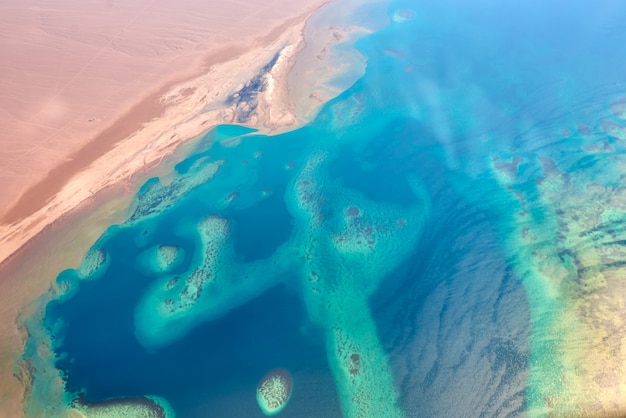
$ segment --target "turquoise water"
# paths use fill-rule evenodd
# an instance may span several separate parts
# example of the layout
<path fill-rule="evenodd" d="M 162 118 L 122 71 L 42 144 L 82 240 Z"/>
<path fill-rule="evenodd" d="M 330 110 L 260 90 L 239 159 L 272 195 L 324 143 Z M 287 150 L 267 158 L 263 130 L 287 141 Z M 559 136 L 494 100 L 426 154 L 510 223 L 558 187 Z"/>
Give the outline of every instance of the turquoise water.
<path fill-rule="evenodd" d="M 293 378 L 293 395 L 279 416 L 418 417 L 540 415 L 548 411 L 585 413 L 586 402 L 602 404 L 604 398 L 582 400 L 578 388 L 596 384 L 608 394 L 616 384 L 602 383 L 593 366 L 572 369 L 570 358 L 597 354 L 591 343 L 607 320 L 620 276 L 622 220 L 626 220 L 620 178 L 626 129 L 618 98 L 624 93 L 624 54 L 620 52 L 626 6 L 617 1 L 544 3 L 448 0 L 415 2 L 393 1 L 389 7 L 390 24 L 356 43 L 368 60 L 365 75 L 339 97 L 326 104 L 312 124 L 288 133 L 268 137 L 238 126 L 221 126 L 208 133 L 189 157 L 177 165 L 175 178 L 169 185 L 153 178 L 140 191 L 127 223 L 111 226 L 92 248 L 81 269 L 62 272 L 57 281 L 62 292 L 45 306 L 45 324 L 69 397 L 91 402 L 151 395 L 167 400 L 178 417 L 214 416 L 245 417 L 264 416 L 255 399 L 256 384 L 270 369 L 285 368 Z M 587 303 L 591 295 L 607 302 L 600 315 Z M 583 334 L 588 339 L 567 345 Z"/>

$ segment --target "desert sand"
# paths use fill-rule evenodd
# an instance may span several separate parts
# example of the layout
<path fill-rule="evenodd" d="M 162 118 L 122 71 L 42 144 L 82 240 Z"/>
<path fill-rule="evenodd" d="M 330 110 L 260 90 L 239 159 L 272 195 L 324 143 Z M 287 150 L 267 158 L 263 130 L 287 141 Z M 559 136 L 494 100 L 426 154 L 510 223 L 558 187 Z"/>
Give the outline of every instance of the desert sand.
<path fill-rule="evenodd" d="M 80 170 L 87 160 L 91 160 L 164 110 L 158 100 L 158 93 L 166 86 L 199 73 L 217 62 L 227 60 L 266 41 L 261 36 L 286 24 L 286 20 L 306 13 L 307 9 L 321 4 L 322 0 L 295 0 L 213 2 L 186 0 L 174 4 L 163 0 L 144 0 L 136 2 L 63 0 L 51 2 L 29 0 L 4 5 L 0 41 L 0 60 L 5 63 L 0 70 L 0 120 L 3 130 L 0 140 L 0 180 L 3 185 L 0 195 L 0 223 L 11 223 L 31 214 L 42 206 L 53 191 L 68 180 L 68 172 Z M 44 179 L 47 183 L 32 188 Z"/>
<path fill-rule="evenodd" d="M 95 4 L 74 0 L 50 3 L 28 2 L 11 5 L 0 43 L 0 60 L 12 63 L 0 71 L 0 120 L 4 127 L 0 142 L 0 180 L 5 186 L 0 194 L 0 297 L 11 302 L 1 304 L 0 355 L 0 412 L 20 416 L 29 383 L 28 365 L 18 363 L 25 341 L 22 323 L 37 308 L 33 301 L 47 290 L 60 270 L 78 265 L 83 254 L 109 224 L 123 221 L 134 192 L 148 175 L 164 174 L 172 169 L 166 158 L 174 152 L 183 153 L 186 142 L 220 123 L 241 123 L 269 134 L 291 129 L 310 120 L 323 103 L 335 96 L 361 75 L 365 62 L 357 50 L 333 60 L 333 47 L 341 43 L 351 47 L 355 40 L 373 29 L 352 26 L 347 16 L 365 2 L 342 0 L 313 25 L 306 25 L 308 17 L 326 2 L 322 0 L 242 1 L 225 3 L 186 0 L 175 8 L 163 0 L 124 4 L 112 0 Z M 237 94 L 252 78 L 262 76 L 266 87 L 253 100 Z M 342 78 L 344 85 L 333 84 L 333 75 Z M 302 76 L 293 78 L 294 69 Z"/>
<path fill-rule="evenodd" d="M 249 8 L 256 4 L 256 11 L 236 21 L 246 29 L 239 36 L 230 23 L 219 33 L 217 22 L 229 21 L 224 14 L 237 12 L 225 10 L 214 23 L 211 33 L 218 32 L 222 38 L 209 42 L 197 34 L 198 43 L 170 51 L 148 54 L 145 44 L 162 43 L 170 46 L 173 41 L 158 31 L 153 26 L 163 25 L 172 12 L 155 2 L 136 12 L 139 34 L 127 29 L 135 24 L 128 22 L 121 31 L 130 35 L 112 34 L 92 59 L 83 64 L 78 54 L 70 65 L 71 59 L 60 54 L 55 58 L 63 62 L 49 65 L 55 68 L 64 65 L 80 69 L 76 72 L 66 71 L 52 82 L 47 72 L 48 66 L 23 57 L 36 57 L 53 48 L 42 41 L 53 36 L 44 37 L 21 52 L 15 47 L 15 66 L 32 69 L 12 72 L 0 78 L 3 84 L 0 121 L 5 128 L 0 139 L 0 180 L 4 186 L 0 193 L 0 242 L 0 263 L 48 224 L 98 191 L 159 160 L 165 152 L 171 152 L 180 141 L 198 135 L 217 123 L 236 122 L 271 132 L 301 123 L 315 114 L 315 109 L 342 90 L 336 86 L 330 87 L 333 73 L 350 71 L 361 58 L 356 52 L 333 67 L 325 57 L 333 44 L 352 41 L 369 30 L 356 27 L 326 27 L 323 35 L 310 33 L 311 42 L 304 60 L 307 73 L 295 82 L 288 74 L 298 52 L 306 46 L 303 37 L 304 18 L 322 4 L 324 0 L 300 0 L 298 7 L 291 3 L 277 14 L 301 14 L 279 20 L 274 10 L 283 6 L 281 0 L 265 8 L 249 0 Z M 225 108 L 222 102 L 262 69 L 278 52 L 280 56 L 268 77 L 268 89 L 259 100 L 258 112 L 247 120 L 236 119 L 237 107 Z M 211 11 L 194 10 L 193 4 L 187 14 L 180 17 L 180 39 L 194 38 L 188 33 L 200 32 L 197 16 Z M 54 37 L 55 50 L 72 50 L 77 39 L 93 39 L 75 27 L 68 39 Z M 58 86 L 53 93 L 43 94 L 45 88 L 28 90 L 34 85 L 49 85 L 54 83 Z M 104 55 L 110 68 L 104 73 L 98 62 Z M 337 10 L 344 20 L 350 8 L 345 6 Z M 270 32 L 267 21 L 280 23 Z M 2 38 L 0 44 L 19 44 Z M 120 44 L 133 46 L 120 52 Z M 156 19 L 150 26 L 143 19 Z M 252 39 L 252 32 L 265 34 Z M 13 13 L 19 17 L 20 7 Z M 12 51 L 1 49 L 3 55 Z M 12 55 L 5 58 L 12 63 Z M 17 33 L 26 29 L 15 28 Z"/>
<path fill-rule="evenodd" d="M 0 139 L 0 180 L 3 185 L 0 195 L 0 214 L 2 223 L 14 222 L 38 209 L 48 196 L 43 196 L 67 180 L 67 175 L 55 169 L 61 162 L 84 160 L 88 152 L 81 149 L 99 135 L 98 144 L 88 150 L 92 157 L 163 111 L 154 95 L 167 84 L 186 78 L 217 62 L 234 57 L 263 40 L 258 38 L 323 1 L 319 0 L 241 0 L 228 2 L 185 0 L 174 3 L 163 0 L 141 0 L 136 2 L 63 0 L 57 1 L 26 0 L 6 4 L 3 9 L 0 43 L 0 61 L 5 63 L 0 70 L 0 119 L 3 129 Z M 25 191 L 44 179 L 51 170 L 47 188 L 40 187 L 28 195 Z M 70 170 L 80 169 L 75 161 Z"/>

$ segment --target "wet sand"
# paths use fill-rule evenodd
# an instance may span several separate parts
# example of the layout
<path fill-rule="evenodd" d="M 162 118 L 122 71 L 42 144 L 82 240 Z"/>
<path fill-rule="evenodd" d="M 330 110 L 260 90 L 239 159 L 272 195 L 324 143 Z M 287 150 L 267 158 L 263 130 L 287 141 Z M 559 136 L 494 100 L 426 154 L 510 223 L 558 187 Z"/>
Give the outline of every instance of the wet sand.
<path fill-rule="evenodd" d="M 321 26 L 316 29 L 330 35 L 303 38 L 306 19 L 325 2 L 300 0 L 277 12 L 282 1 L 274 2 L 249 15 L 248 22 L 272 14 L 265 26 L 257 25 L 253 36 L 242 33 L 225 42 L 199 46 L 179 60 L 184 64 L 159 78 L 151 73 L 152 85 L 127 83 L 127 97 L 110 99 L 112 122 L 90 136 L 78 127 L 95 126 L 97 119 L 83 124 L 71 114 L 54 136 L 44 137 L 29 133 L 30 147 L 13 144 L 9 136 L 0 137 L 0 179 L 10 186 L 0 196 L 0 209 L 11 197 L 11 187 L 21 189 L 39 179 L 8 207 L 0 221 L 0 296 L 10 296 L 0 307 L 0 319 L 4 325 L 0 332 L 0 379 L 0 413 L 20 417 L 31 376 L 27 365 L 19 363 L 25 339 L 22 323 L 41 305 L 34 300 L 47 291 L 60 270 L 78 265 L 85 252 L 110 224 L 123 222 L 135 191 L 148 176 L 167 175 L 172 167 L 171 154 L 183 155 L 190 138 L 196 137 L 219 123 L 236 122 L 237 105 L 225 106 L 224 99 L 236 92 L 278 54 L 276 62 L 264 76 L 268 86 L 259 96 L 254 111 L 242 123 L 268 133 L 291 129 L 308 121 L 322 104 L 340 92 L 322 87 L 333 82 L 332 74 L 349 70 L 331 65 L 331 61 L 320 56 L 344 39 L 354 39 L 367 33 L 371 28 L 352 27 L 347 23 L 338 26 Z M 308 87 L 329 92 L 324 98 L 311 100 L 306 91 L 290 91 L 291 73 L 297 63 L 296 57 L 319 74 L 325 71 L 326 76 L 317 82 L 307 79 Z M 10 129 L 27 131 L 33 125 L 11 117 L 5 118 Z M 356 54 L 352 62 L 354 79 L 361 74 L 364 61 Z M 20 177 L 7 168 L 17 166 L 29 173 Z M 1 109 L 10 109 L 6 94 L 0 97 Z M 89 66 L 83 66 L 74 80 L 88 73 Z M 88 107 L 79 101 L 75 104 L 77 112 Z M 361 3 L 350 0 L 341 0 L 357 8 Z M 159 2 L 143 3 L 146 11 Z M 26 83 L 17 78 L 0 83 Z M 119 110 L 112 107 L 117 99 L 121 100 Z M 99 82 L 105 86 L 107 77 L 100 77 Z M 69 132 L 74 132 L 73 142 L 69 140 Z M 74 152 L 62 153 L 65 146 Z M 42 158 L 51 164 L 41 164 Z M 189 14 L 198 13 L 193 7 Z M 168 63 L 179 62 L 171 58 Z"/>

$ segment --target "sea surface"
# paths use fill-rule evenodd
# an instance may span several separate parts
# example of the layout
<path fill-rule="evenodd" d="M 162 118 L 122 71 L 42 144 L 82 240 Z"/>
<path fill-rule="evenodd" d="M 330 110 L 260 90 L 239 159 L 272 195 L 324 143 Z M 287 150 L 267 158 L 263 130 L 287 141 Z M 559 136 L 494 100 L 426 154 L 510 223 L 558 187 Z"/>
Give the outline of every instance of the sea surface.
<path fill-rule="evenodd" d="M 327 103 L 311 124 L 284 134 L 264 137 L 245 127 L 224 124 L 209 132 L 177 166 L 171 182 L 153 178 L 141 188 L 126 223 L 111 226 L 89 251 L 80 268 L 61 272 L 41 311 L 42 322 L 30 321 L 26 360 L 63 375 L 67 403 L 93 404 L 150 398 L 177 417 L 265 417 L 256 399 L 257 384 L 270 370 L 285 369 L 292 379 L 291 395 L 280 417 L 342 417 L 572 416 L 626 412 L 623 338 L 626 325 L 626 191 L 622 185 L 626 164 L 626 2 L 615 0 L 583 1 L 393 0 L 388 4 L 388 24 L 355 44 L 368 61 L 364 75 L 337 98 Z M 33 393 L 44 393 L 47 380 L 34 370 Z M 41 359 L 40 339 L 48 339 L 52 355 Z"/>

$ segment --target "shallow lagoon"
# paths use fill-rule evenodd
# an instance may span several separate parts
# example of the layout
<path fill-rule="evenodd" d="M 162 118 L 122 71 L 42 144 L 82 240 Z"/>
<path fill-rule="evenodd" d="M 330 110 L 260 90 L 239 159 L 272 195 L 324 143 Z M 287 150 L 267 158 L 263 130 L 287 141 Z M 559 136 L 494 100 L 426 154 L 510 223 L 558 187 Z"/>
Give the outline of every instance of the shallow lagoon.
<path fill-rule="evenodd" d="M 626 7 L 608 0 L 590 10 L 581 2 L 550 6 L 482 1 L 470 7 L 456 1 L 413 3 L 394 1 L 389 7 L 390 25 L 357 43 L 368 59 L 367 73 L 341 96 L 326 105 L 313 123 L 294 132 L 268 137 L 225 125 L 209 133 L 189 158 L 179 164 L 172 183 L 149 182 L 140 192 L 128 223 L 110 228 L 91 250 L 104 252 L 102 268 L 81 279 L 75 271 L 62 272 L 58 281 L 65 292 L 47 305 L 45 318 L 57 357 L 55 366 L 65 374 L 68 393 L 81 393 L 87 402 L 152 395 L 167 400 L 178 416 L 263 416 L 255 398 L 256 385 L 268 371 L 284 367 L 293 377 L 293 395 L 280 416 L 415 416 L 500 415 L 585 412 L 600 403 L 610 410 L 615 378 L 601 375 L 613 365 L 595 362 L 603 353 L 590 342 L 621 321 L 621 311 L 610 311 L 619 298 L 622 222 L 626 214 L 619 178 L 625 137 L 618 99 L 624 91 L 621 57 L 605 41 L 622 39 L 612 15 L 626 16 Z M 160 246 L 176 248 L 171 263 L 158 258 Z M 579 22 L 575 29 L 552 30 L 565 22 Z"/>

